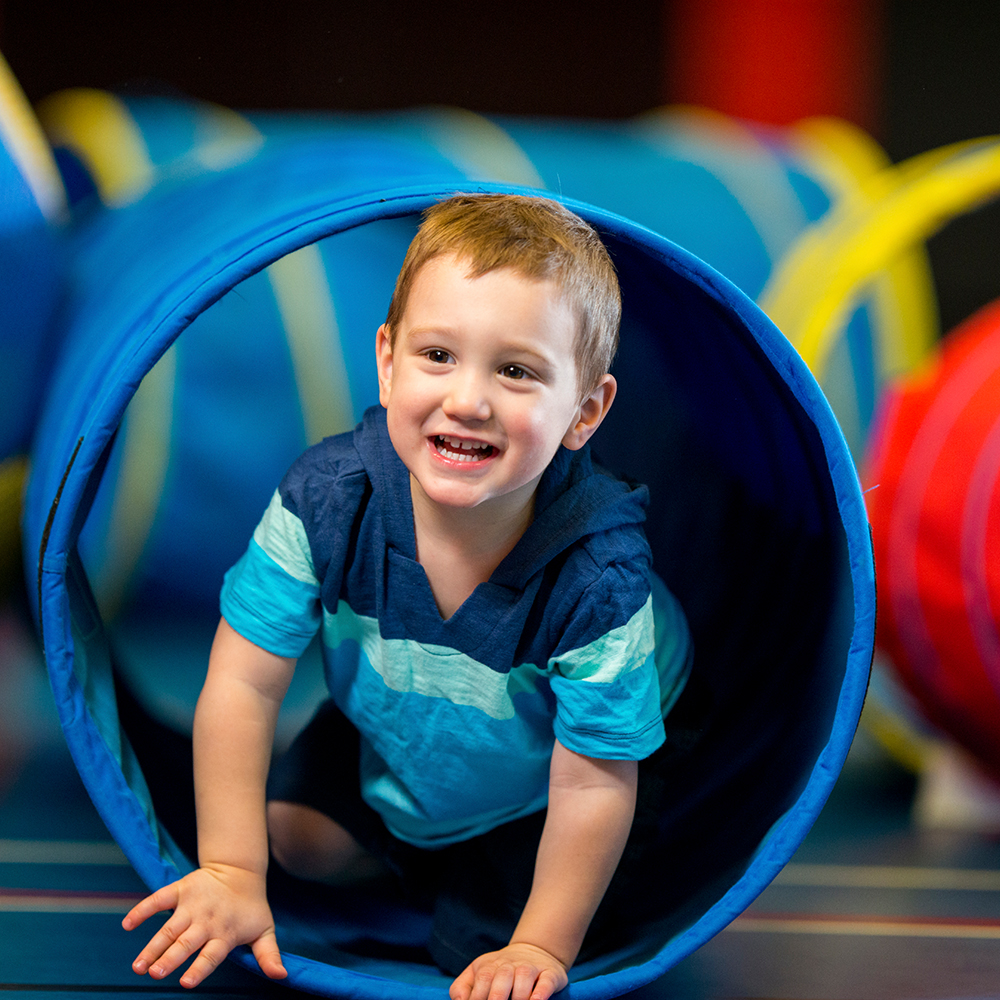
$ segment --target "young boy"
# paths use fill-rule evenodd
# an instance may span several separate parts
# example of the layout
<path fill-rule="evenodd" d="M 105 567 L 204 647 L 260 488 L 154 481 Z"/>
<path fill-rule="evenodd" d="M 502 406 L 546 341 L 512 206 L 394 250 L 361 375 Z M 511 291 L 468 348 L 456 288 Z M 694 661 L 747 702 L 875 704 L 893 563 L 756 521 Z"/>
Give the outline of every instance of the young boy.
<path fill-rule="evenodd" d="M 285 976 L 264 885 L 269 853 L 294 876 L 335 883 L 389 870 L 429 897 L 435 914 L 430 953 L 454 975 L 453 1000 L 544 1000 L 562 987 L 619 862 L 634 819 L 638 765 L 664 742 L 663 716 L 683 686 L 689 663 L 687 630 L 676 604 L 651 574 L 651 554 L 642 532 L 647 493 L 595 469 L 585 446 L 612 405 L 617 386 L 609 370 L 617 344 L 621 300 L 612 263 L 594 231 L 566 208 L 542 198 L 459 195 L 428 210 L 404 262 L 376 347 L 381 402 L 355 430 L 309 448 L 285 477 L 242 560 L 226 575 L 220 623 L 196 714 L 194 737 L 200 868 L 138 904 L 122 922 L 130 930 L 157 911 L 175 911 L 134 962 L 134 970 L 161 978 L 199 951 L 180 983 L 195 986 L 238 944 L 249 943 L 265 975 Z M 331 699 L 267 778 L 276 717 L 296 660 L 320 629 Z"/>

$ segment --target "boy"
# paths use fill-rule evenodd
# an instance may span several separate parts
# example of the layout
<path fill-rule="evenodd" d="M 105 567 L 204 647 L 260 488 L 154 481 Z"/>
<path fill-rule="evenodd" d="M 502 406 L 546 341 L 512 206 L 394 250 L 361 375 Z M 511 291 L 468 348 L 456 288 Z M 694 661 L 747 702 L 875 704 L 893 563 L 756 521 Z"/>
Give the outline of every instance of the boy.
<path fill-rule="evenodd" d="M 196 715 L 194 737 L 200 868 L 138 904 L 123 920 L 127 930 L 165 908 L 175 912 L 137 958 L 133 969 L 161 978 L 201 949 L 180 982 L 194 987 L 239 943 L 249 943 L 265 975 L 284 977 L 264 885 L 269 853 L 292 875 L 335 883 L 390 869 L 434 898 L 433 958 L 454 975 L 453 1000 L 545 1000 L 562 987 L 621 857 L 634 818 L 638 765 L 664 741 L 663 715 L 684 683 L 689 661 L 686 626 L 670 595 L 655 589 L 661 612 L 655 649 L 649 548 L 642 532 L 646 493 L 594 469 L 585 446 L 612 405 L 617 384 L 608 372 L 616 345 L 621 303 L 613 266 L 597 235 L 572 212 L 543 198 L 459 195 L 430 209 L 405 258 L 388 315 L 375 340 L 381 401 L 356 430 L 308 449 L 285 477 L 242 560 L 226 575 L 220 624 Z M 320 628 L 331 698 L 267 779 L 275 720 L 297 657 Z"/>

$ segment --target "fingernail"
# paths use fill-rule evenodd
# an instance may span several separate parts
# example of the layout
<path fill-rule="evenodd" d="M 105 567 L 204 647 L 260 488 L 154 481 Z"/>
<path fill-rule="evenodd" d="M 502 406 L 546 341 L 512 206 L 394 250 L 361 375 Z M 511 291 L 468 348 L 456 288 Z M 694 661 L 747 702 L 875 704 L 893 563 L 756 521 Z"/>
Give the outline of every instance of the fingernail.
<path fill-rule="evenodd" d="M 149 971 L 150 975 L 156 978 L 162 978 L 166 973 L 162 968 L 158 966 L 153 966 Z"/>
<path fill-rule="evenodd" d="M 144 974 L 147 970 L 148 967 L 146 962 L 141 959 L 136 959 L 133 964 L 134 971 L 140 974 Z"/>

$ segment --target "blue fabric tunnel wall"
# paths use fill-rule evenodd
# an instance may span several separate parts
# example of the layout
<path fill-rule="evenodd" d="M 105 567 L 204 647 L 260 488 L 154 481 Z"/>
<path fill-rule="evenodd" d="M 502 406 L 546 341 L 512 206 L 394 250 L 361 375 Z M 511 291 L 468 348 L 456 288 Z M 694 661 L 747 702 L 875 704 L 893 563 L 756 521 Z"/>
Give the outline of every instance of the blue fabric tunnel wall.
<path fill-rule="evenodd" d="M 71 291 L 63 318 L 65 342 L 39 425 L 25 510 L 25 549 L 48 668 L 66 738 L 85 784 L 108 827 L 148 886 L 160 886 L 192 866 L 189 791 L 162 758 L 185 750 L 184 713 L 163 706 L 190 643 L 203 670 L 221 572 L 239 556 L 279 476 L 316 430 L 339 430 L 375 400 L 373 343 L 407 239 L 422 208 L 459 189 L 514 189 L 470 182 L 442 157 L 407 145 L 344 134 L 334 139 L 280 143 L 240 166 L 163 183 L 134 205 L 95 215 L 76 235 Z M 649 877 L 644 935 L 620 951 L 572 969 L 570 995 L 589 1000 L 617 996 L 652 980 L 723 927 L 763 889 L 789 858 L 818 814 L 846 757 L 864 698 L 874 636 L 874 578 L 865 512 L 847 446 L 817 384 L 782 336 L 746 296 L 700 260 L 634 223 L 588 204 L 567 202 L 601 231 L 619 270 L 625 305 L 616 402 L 594 445 L 602 462 L 651 486 L 648 531 L 658 569 L 684 605 L 696 639 L 696 673 L 668 724 L 682 764 L 671 780 L 672 808 L 660 818 L 663 865 Z M 354 892 L 336 904 L 275 889 L 274 907 L 291 986 L 335 997 L 444 997 L 448 981 L 420 952 L 427 915 Z M 293 306 L 309 299 L 280 290 L 306 273 L 336 286 L 335 334 L 319 345 L 292 344 Z M 172 665 L 155 684 L 141 681 L 154 645 Z M 238 335 L 218 333 L 223 309 L 232 311 Z M 340 410 L 317 415 L 317 401 L 333 396 Z M 116 559 L 133 567 L 131 578 L 115 582 Z M 129 518 L 144 526 L 128 543 Z M 126 539 L 111 558 L 111 536 Z M 267 319 L 285 309 L 283 328 Z M 252 969 L 249 951 L 235 958 Z"/>

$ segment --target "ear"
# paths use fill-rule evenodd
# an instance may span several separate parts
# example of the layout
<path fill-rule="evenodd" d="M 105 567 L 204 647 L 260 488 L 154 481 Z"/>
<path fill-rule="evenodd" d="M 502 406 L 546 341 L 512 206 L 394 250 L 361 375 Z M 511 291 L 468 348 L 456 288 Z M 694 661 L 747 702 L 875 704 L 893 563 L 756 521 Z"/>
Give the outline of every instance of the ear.
<path fill-rule="evenodd" d="M 376 358 L 379 388 L 379 401 L 383 407 L 387 407 L 390 394 L 392 377 L 392 350 L 388 327 L 383 323 L 378 329 L 376 337 Z"/>
<path fill-rule="evenodd" d="M 605 374 L 597 385 L 584 399 L 576 415 L 573 423 L 562 440 L 562 444 L 570 450 L 580 450 L 599 427 L 611 406 L 617 392 L 617 383 L 613 376 Z"/>

